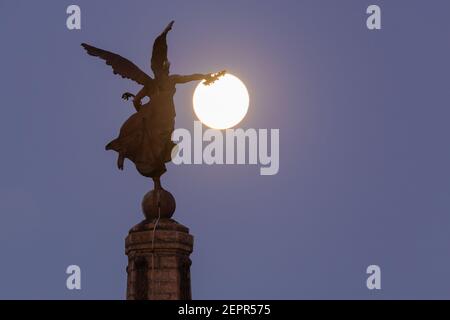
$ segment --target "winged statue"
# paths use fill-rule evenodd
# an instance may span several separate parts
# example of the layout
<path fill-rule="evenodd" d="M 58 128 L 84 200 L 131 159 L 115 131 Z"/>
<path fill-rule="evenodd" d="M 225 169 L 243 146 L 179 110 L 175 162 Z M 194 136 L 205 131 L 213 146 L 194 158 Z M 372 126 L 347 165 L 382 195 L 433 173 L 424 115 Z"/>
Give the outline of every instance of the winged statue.
<path fill-rule="evenodd" d="M 155 189 L 161 189 L 160 176 L 166 172 L 166 163 L 171 161 L 172 150 L 176 144 L 170 139 L 174 129 L 175 117 L 175 108 L 173 98 L 176 91 L 176 85 L 196 81 L 204 81 L 204 85 L 209 85 L 225 74 L 225 70 L 217 73 L 182 75 L 170 74 L 170 63 L 168 59 L 167 34 L 172 29 L 174 22 L 173 20 L 154 41 L 151 60 L 151 68 L 155 77 L 149 76 L 131 61 L 115 53 L 100 49 L 85 43 L 81 44 L 88 54 L 102 59 L 113 69 L 113 73 L 134 81 L 143 87 L 135 94 L 125 92 L 121 97 L 126 100 L 132 99 L 136 112 L 127 119 L 122 126 L 118 137 L 106 145 L 106 150 L 115 150 L 118 154 L 117 165 L 119 169 L 123 170 L 125 158 L 131 160 L 140 174 L 153 179 Z M 142 104 L 142 100 L 146 97 L 150 98 L 147 103 Z"/>

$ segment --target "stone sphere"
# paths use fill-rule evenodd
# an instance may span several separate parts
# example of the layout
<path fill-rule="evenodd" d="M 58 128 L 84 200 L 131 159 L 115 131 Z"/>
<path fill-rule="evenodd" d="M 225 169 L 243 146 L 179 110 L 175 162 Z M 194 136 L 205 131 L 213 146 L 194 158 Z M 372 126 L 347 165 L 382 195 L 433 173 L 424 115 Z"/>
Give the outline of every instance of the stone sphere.
<path fill-rule="evenodd" d="M 142 209 L 145 216 L 147 220 L 153 220 L 158 218 L 158 197 L 159 201 L 160 217 L 162 219 L 168 219 L 172 217 L 174 213 L 176 208 L 176 204 L 175 199 L 171 193 L 163 189 L 159 189 L 157 190 L 153 190 L 147 193 L 144 197 L 142 203 Z"/>

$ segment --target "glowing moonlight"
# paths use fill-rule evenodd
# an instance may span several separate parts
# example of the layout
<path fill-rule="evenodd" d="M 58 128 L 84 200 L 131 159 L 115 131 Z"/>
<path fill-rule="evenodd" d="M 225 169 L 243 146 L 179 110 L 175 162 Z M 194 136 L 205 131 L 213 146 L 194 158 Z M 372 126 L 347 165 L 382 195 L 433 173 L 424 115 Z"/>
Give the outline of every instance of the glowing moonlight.
<path fill-rule="evenodd" d="M 226 74 L 210 85 L 206 87 L 202 82 L 196 87 L 193 98 L 194 111 L 201 122 L 210 127 L 216 129 L 225 129 L 230 128 L 238 124 L 245 116 L 248 110 L 249 104 L 249 95 L 246 87 L 242 81 L 234 75 Z"/>

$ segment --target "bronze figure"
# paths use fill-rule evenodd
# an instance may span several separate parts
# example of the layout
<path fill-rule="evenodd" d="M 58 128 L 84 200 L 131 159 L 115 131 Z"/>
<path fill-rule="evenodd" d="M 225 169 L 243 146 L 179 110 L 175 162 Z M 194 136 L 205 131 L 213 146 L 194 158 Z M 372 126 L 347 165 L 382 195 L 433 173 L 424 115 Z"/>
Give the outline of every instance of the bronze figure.
<path fill-rule="evenodd" d="M 114 74 L 118 74 L 124 78 L 131 79 L 144 87 L 135 95 L 127 92 L 121 96 L 126 100 L 133 98 L 133 102 L 136 112 L 127 119 L 120 129 L 119 137 L 115 139 L 106 145 L 106 150 L 113 150 L 119 153 L 117 163 L 119 169 L 123 171 L 124 159 L 127 158 L 133 162 L 140 174 L 153 179 L 156 190 L 161 190 L 160 176 L 166 171 L 166 163 L 170 161 L 172 150 L 175 145 L 170 138 L 174 129 L 175 109 L 173 99 L 176 90 L 175 85 L 195 81 L 205 80 L 204 84 L 208 85 L 212 83 L 225 73 L 225 70 L 218 73 L 184 75 L 170 75 L 169 70 L 170 65 L 167 55 L 167 34 L 172 28 L 174 21 L 172 21 L 156 39 L 154 43 L 151 61 L 151 68 L 154 74 L 153 79 L 130 61 L 117 54 L 100 49 L 84 43 L 82 45 L 89 55 L 98 57 L 106 61 L 113 69 Z M 142 105 L 141 100 L 147 96 L 150 101 Z"/>

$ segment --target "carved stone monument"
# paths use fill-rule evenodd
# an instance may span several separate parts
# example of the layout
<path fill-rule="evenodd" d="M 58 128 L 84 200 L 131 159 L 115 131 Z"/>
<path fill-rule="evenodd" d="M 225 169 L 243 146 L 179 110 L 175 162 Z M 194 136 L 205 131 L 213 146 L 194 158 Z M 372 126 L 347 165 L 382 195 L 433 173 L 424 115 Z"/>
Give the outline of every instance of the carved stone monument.
<path fill-rule="evenodd" d="M 149 192 L 143 199 L 142 208 L 146 219 L 130 230 L 125 242 L 125 251 L 128 258 L 127 300 L 191 300 L 190 270 L 191 262 L 189 256 L 193 250 L 193 236 L 189 234 L 189 229 L 171 218 L 175 210 L 175 200 L 169 192 L 161 189 Z"/>
<path fill-rule="evenodd" d="M 191 300 L 191 292 L 190 271 L 191 261 L 189 257 L 193 249 L 193 237 L 189 233 L 189 229 L 172 219 L 162 219 L 155 230 L 155 222 L 144 221 L 132 228 L 129 233 L 125 241 L 126 253 L 128 256 L 128 264 L 127 271 L 128 275 L 127 286 L 127 299 L 132 300 Z"/>
<path fill-rule="evenodd" d="M 82 45 L 89 55 L 101 58 L 112 68 L 114 73 L 138 83 L 143 87 L 136 95 L 126 92 L 121 96 L 125 101 L 133 97 L 133 105 L 136 111 L 123 123 L 118 137 L 106 145 L 106 149 L 118 152 L 117 167 L 123 171 L 125 158 L 132 161 L 141 175 L 153 179 L 154 189 L 143 198 L 142 207 L 146 219 L 130 230 L 125 243 L 128 264 L 127 299 L 154 299 L 158 300 L 175 299 L 191 299 L 190 269 L 191 261 L 189 256 L 193 249 L 193 238 L 186 227 L 171 219 L 176 207 L 175 198 L 161 186 L 160 178 L 166 171 L 166 163 L 170 162 L 172 151 L 175 145 L 171 139 L 175 120 L 175 108 L 173 100 L 177 84 L 204 80 L 204 85 L 210 85 L 226 72 L 203 74 L 181 75 L 170 74 L 170 64 L 168 60 L 167 34 L 173 28 L 173 20 L 154 41 L 151 63 L 154 78 L 149 76 L 133 63 L 120 55 L 83 43 Z M 146 104 L 141 103 L 145 97 L 150 98 Z"/>

